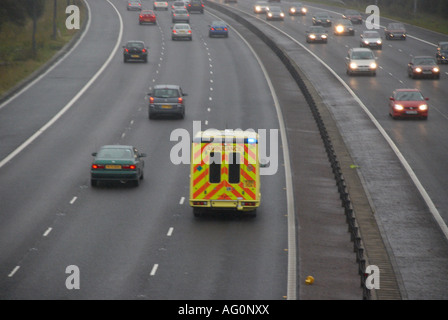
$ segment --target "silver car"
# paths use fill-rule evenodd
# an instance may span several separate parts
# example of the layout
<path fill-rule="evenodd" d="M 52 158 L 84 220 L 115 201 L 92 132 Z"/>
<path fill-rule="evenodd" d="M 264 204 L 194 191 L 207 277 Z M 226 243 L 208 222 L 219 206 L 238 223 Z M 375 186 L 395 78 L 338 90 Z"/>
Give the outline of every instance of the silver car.
<path fill-rule="evenodd" d="M 373 52 L 370 48 L 351 48 L 348 52 L 346 59 L 346 71 L 348 75 L 359 74 L 368 74 L 375 77 L 377 68 L 376 58 Z"/>
<path fill-rule="evenodd" d="M 360 43 L 360 47 L 367 47 L 373 49 L 382 49 L 382 39 L 380 35 L 377 31 L 373 31 L 369 30 L 370 31 L 363 31 L 361 35 L 360 34 L 361 39 Z"/>
<path fill-rule="evenodd" d="M 181 22 L 185 22 L 189 23 L 190 19 L 190 17 L 189 13 L 187 9 L 176 9 L 172 11 L 172 22 L 174 23 Z"/>
<path fill-rule="evenodd" d="M 266 12 L 266 19 L 269 20 L 284 20 L 285 15 L 283 11 L 280 7 L 275 6 L 273 7 L 269 7 L 269 8 Z"/>
<path fill-rule="evenodd" d="M 177 23 L 173 25 L 172 30 L 172 40 L 185 39 L 192 41 L 192 30 L 189 24 L 187 23 Z"/>

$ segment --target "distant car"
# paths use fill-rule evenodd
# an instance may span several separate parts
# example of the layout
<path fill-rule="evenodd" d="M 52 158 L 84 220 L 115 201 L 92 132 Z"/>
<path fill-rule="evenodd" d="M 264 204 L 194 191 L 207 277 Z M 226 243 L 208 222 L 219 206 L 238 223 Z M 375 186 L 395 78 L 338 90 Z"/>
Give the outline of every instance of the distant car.
<path fill-rule="evenodd" d="M 204 4 L 202 0 L 191 0 L 187 7 L 188 11 L 191 12 L 198 12 L 202 14 L 204 13 Z"/>
<path fill-rule="evenodd" d="M 312 17 L 312 21 L 313 25 L 321 25 L 325 27 L 331 27 L 332 25 L 332 18 L 328 13 L 324 12 L 318 12 Z"/>
<path fill-rule="evenodd" d="M 173 23 L 182 22 L 187 22 L 187 24 L 190 20 L 190 15 L 187 9 L 176 9 L 172 11 L 172 21 Z"/>
<path fill-rule="evenodd" d="M 360 47 L 368 47 L 372 49 L 382 49 L 382 39 L 380 35 L 377 31 L 370 30 L 366 30 L 361 33 L 360 38 Z"/>
<path fill-rule="evenodd" d="M 91 187 L 97 187 L 99 182 L 108 181 L 133 182 L 135 186 L 138 186 L 140 182 L 144 177 L 144 169 L 145 163 L 143 159 L 147 155 L 139 152 L 136 147 L 127 145 L 105 145 L 100 148 L 98 152 L 91 153 L 94 159 L 91 165 Z"/>
<path fill-rule="evenodd" d="M 355 31 L 353 25 L 351 21 L 347 19 L 339 19 L 341 20 L 337 20 L 334 25 L 334 31 L 333 29 L 334 35 L 349 35 L 353 36 L 355 33 Z"/>
<path fill-rule="evenodd" d="M 223 21 L 213 21 L 209 26 L 209 37 L 221 36 L 228 37 L 229 33 L 229 28 L 227 24 Z"/>
<path fill-rule="evenodd" d="M 141 1 L 137 0 L 127 1 L 127 10 L 130 11 L 140 11 L 142 10 L 142 6 Z"/>
<path fill-rule="evenodd" d="M 428 106 L 427 102 L 430 98 L 425 98 L 422 94 L 420 90 L 416 89 L 396 89 L 393 93 L 389 100 L 389 112 L 390 116 L 394 119 L 405 117 L 410 117 L 414 118 L 417 117 L 421 119 L 427 119 L 428 115 Z"/>
<path fill-rule="evenodd" d="M 139 16 L 139 24 L 149 23 L 156 24 L 157 24 L 157 20 L 154 11 L 150 10 L 142 10 Z"/>
<path fill-rule="evenodd" d="M 253 7 L 254 13 L 266 13 L 266 12 L 269 7 L 268 2 L 266 1 L 257 1 L 254 5 Z"/>
<path fill-rule="evenodd" d="M 304 16 L 306 15 L 308 10 L 307 9 L 301 2 L 300 2 L 291 6 L 288 11 L 290 16 L 294 16 L 299 15 Z"/>
<path fill-rule="evenodd" d="M 349 9 L 345 11 L 342 17 L 344 19 L 346 19 L 352 22 L 352 24 L 362 24 L 362 20 L 363 21 L 361 13 L 355 10 L 353 10 Z"/>
<path fill-rule="evenodd" d="M 408 64 L 408 73 L 409 77 L 414 78 L 429 78 L 440 79 L 440 70 L 437 64 L 436 59 L 430 56 L 413 56 Z"/>
<path fill-rule="evenodd" d="M 397 39 L 406 40 L 407 36 L 407 33 L 405 28 L 403 24 L 401 23 L 389 23 L 386 27 L 384 31 L 386 40 L 390 40 Z"/>
<path fill-rule="evenodd" d="M 155 1 L 153 4 L 153 10 L 163 10 L 167 11 L 169 7 L 168 2 L 166 1 Z"/>
<path fill-rule="evenodd" d="M 448 63 L 448 42 L 439 42 L 437 47 L 436 56 L 436 60 L 438 64 L 447 63 Z"/>
<path fill-rule="evenodd" d="M 189 24 L 187 23 L 176 23 L 172 28 L 172 40 L 185 39 L 192 41 L 192 30 Z"/>
<path fill-rule="evenodd" d="M 149 119 L 153 119 L 156 115 L 173 115 L 178 116 L 183 119 L 185 115 L 185 104 L 184 97 L 188 95 L 183 92 L 182 88 L 179 85 L 161 84 L 153 87 L 151 91 L 148 93 L 149 99 L 149 109 L 148 111 Z"/>
<path fill-rule="evenodd" d="M 361 74 L 367 74 L 375 76 L 377 68 L 376 58 L 373 52 L 370 48 L 351 48 L 348 52 L 346 59 L 346 72 L 348 75 Z"/>
<path fill-rule="evenodd" d="M 309 43 L 314 42 L 318 42 L 327 43 L 328 39 L 328 35 L 327 31 L 324 27 L 320 26 L 310 26 L 306 32 L 306 41 Z"/>
<path fill-rule="evenodd" d="M 183 1 L 174 1 L 171 6 L 171 10 L 173 11 L 177 9 L 187 9 L 187 6 L 185 2 Z"/>
<path fill-rule="evenodd" d="M 280 7 L 276 6 L 269 7 L 269 10 L 266 11 L 266 20 L 284 20 L 285 15 L 283 11 Z"/>
<path fill-rule="evenodd" d="M 147 62 L 148 54 L 148 49 L 143 41 L 133 40 L 132 41 L 128 41 L 123 47 L 123 58 L 125 63 L 131 60 L 135 60 L 140 61 Z"/>

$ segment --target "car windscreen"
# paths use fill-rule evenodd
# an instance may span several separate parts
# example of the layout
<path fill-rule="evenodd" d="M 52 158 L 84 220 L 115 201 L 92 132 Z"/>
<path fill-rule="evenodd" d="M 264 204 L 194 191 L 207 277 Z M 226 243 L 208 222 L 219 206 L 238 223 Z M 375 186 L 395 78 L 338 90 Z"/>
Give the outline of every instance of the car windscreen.
<path fill-rule="evenodd" d="M 370 59 L 374 59 L 374 56 L 372 52 L 354 52 L 352 55 L 352 59 L 359 60 Z"/>
<path fill-rule="evenodd" d="M 310 27 L 309 32 L 312 33 L 324 33 L 327 31 L 324 28 L 320 27 Z"/>
<path fill-rule="evenodd" d="M 380 36 L 378 32 L 374 31 L 371 31 L 367 32 L 363 32 L 363 37 L 370 38 L 379 38 Z"/>
<path fill-rule="evenodd" d="M 175 98 L 179 97 L 178 91 L 175 89 L 154 89 L 153 96 L 159 98 Z"/>
<path fill-rule="evenodd" d="M 395 100 L 402 101 L 423 101 L 424 99 L 424 98 L 420 92 L 414 91 L 406 91 L 400 92 L 401 91 L 397 92 L 395 96 Z"/>
<path fill-rule="evenodd" d="M 106 148 L 100 150 L 97 155 L 97 158 L 106 159 L 133 159 L 133 155 L 131 150 L 130 149 L 120 148 Z"/>
<path fill-rule="evenodd" d="M 431 58 L 415 58 L 414 63 L 414 64 L 419 65 L 431 65 L 436 64 L 435 60 Z"/>

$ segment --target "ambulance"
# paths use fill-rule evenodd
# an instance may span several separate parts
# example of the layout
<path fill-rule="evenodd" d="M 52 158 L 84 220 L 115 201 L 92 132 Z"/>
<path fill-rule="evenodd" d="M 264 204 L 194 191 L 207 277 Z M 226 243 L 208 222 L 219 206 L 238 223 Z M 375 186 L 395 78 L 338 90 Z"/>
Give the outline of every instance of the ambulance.
<path fill-rule="evenodd" d="M 258 150 L 258 134 L 252 131 L 232 130 L 210 130 L 200 131 L 193 137 L 191 152 L 190 181 L 190 195 L 189 202 L 195 216 L 221 211 L 230 211 L 243 213 L 256 216 L 256 210 L 260 204 L 260 166 Z"/>

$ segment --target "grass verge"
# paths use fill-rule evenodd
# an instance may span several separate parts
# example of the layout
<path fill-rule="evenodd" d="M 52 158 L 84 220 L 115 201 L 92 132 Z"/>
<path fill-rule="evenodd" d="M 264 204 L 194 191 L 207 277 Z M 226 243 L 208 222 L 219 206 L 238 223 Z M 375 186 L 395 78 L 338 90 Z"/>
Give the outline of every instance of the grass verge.
<path fill-rule="evenodd" d="M 36 42 L 37 46 L 37 55 L 33 58 L 32 47 L 32 20 L 28 19 L 23 27 L 11 23 L 3 24 L 0 34 L 0 98 L 35 71 L 46 63 L 68 43 L 80 30 L 67 30 L 65 23 L 68 16 L 65 12 L 67 5 L 67 0 L 57 0 L 57 34 L 56 39 L 53 39 L 53 0 L 46 0 L 44 13 L 37 22 Z M 81 15 L 81 26 L 86 16 L 86 8 L 81 0 L 72 1 L 70 2 L 79 6 Z"/>

